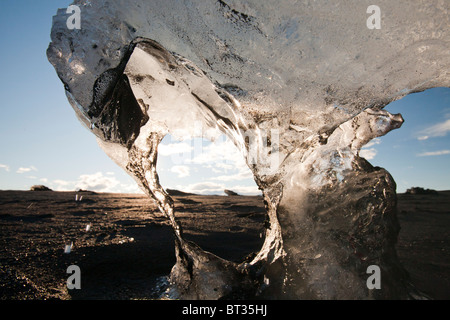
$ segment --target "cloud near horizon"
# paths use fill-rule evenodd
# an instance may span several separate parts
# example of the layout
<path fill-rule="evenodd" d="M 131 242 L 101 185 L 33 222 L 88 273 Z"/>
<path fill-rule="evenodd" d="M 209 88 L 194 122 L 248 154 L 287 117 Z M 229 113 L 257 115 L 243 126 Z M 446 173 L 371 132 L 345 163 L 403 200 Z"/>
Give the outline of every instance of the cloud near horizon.
<path fill-rule="evenodd" d="M 202 182 L 191 184 L 186 186 L 180 185 L 176 186 L 176 189 L 180 190 L 180 191 L 198 194 L 207 195 L 224 195 L 224 190 L 229 189 L 243 195 L 260 195 L 262 194 L 256 185 L 254 186 L 243 186 L 237 185 L 229 187 L 222 183 L 213 182 L 209 181 L 204 181 L 206 182 Z"/>
<path fill-rule="evenodd" d="M 110 172 L 106 177 L 102 172 L 98 172 L 93 174 L 86 174 L 80 175 L 78 179 L 75 181 L 57 180 L 53 180 L 50 186 L 56 191 L 74 191 L 80 189 L 98 192 L 115 193 L 142 193 L 137 184 L 126 184 L 122 183 L 115 177 Z"/>

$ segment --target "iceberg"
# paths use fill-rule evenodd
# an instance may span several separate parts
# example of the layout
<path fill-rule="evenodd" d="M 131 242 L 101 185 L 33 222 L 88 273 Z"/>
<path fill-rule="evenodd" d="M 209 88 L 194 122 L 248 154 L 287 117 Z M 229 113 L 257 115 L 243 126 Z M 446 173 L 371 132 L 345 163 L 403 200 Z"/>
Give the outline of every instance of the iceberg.
<path fill-rule="evenodd" d="M 396 215 L 396 182 L 386 170 L 373 166 L 359 155 L 360 148 L 372 140 L 402 126 L 403 119 L 382 109 L 389 103 L 411 93 L 450 85 L 450 65 L 449 6 L 446 0 L 423 1 L 419 0 L 376 1 L 381 13 L 377 18 L 368 13 L 371 1 L 219 0 L 215 1 L 153 0 L 77 0 L 72 3 L 78 8 L 79 28 L 69 28 L 68 19 L 75 19 L 63 8 L 54 17 L 47 55 L 63 84 L 69 102 L 80 120 L 96 137 L 101 148 L 134 179 L 165 215 L 173 228 L 176 252 L 176 263 L 169 277 L 174 290 L 182 299 L 241 299 L 258 297 L 276 299 L 404 299 L 424 297 L 411 285 L 407 273 L 398 261 L 395 248 L 399 227 Z M 182 227 L 177 220 L 172 198 L 160 184 L 157 171 L 158 145 L 167 133 L 179 139 L 202 137 L 213 140 L 223 133 L 233 141 L 243 156 L 263 194 L 267 213 L 265 242 L 251 262 L 233 263 L 203 250 L 199 246 L 184 239 Z M 375 265 L 380 269 L 381 289 L 373 289 L 368 284 L 368 270 Z M 369 20 L 379 19 L 377 27 L 369 28 Z"/>

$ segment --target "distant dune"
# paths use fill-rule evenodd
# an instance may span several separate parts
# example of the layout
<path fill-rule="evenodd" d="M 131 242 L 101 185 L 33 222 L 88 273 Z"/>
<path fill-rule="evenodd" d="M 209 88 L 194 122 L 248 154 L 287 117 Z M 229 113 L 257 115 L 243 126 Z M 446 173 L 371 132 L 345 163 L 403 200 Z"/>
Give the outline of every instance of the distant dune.
<path fill-rule="evenodd" d="M 197 194 L 189 193 L 185 192 L 174 189 L 166 189 L 166 191 L 169 195 L 174 196 L 190 196 L 195 195 Z"/>

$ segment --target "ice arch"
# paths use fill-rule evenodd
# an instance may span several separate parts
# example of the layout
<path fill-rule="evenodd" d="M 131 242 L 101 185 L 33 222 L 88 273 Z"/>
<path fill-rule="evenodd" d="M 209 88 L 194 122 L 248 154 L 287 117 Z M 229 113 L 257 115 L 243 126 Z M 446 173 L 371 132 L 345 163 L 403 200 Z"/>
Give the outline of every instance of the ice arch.
<path fill-rule="evenodd" d="M 444 0 L 426 1 L 376 1 L 381 10 L 381 29 L 367 29 L 369 1 L 262 1 L 258 0 L 200 1 L 167 0 L 163 1 L 82 0 L 73 2 L 81 8 L 81 29 L 68 30 L 66 10 L 60 10 L 54 18 L 48 56 L 64 85 L 68 98 L 80 120 L 98 137 L 99 143 L 108 155 L 133 176 L 171 222 L 175 235 L 177 262 L 172 271 L 172 280 L 182 297 L 204 299 L 261 296 L 289 298 L 341 299 L 348 298 L 408 298 L 416 295 L 397 259 L 394 247 L 397 234 L 395 182 L 386 170 L 373 167 L 358 155 L 359 149 L 372 139 L 399 127 L 403 121 L 400 115 L 392 115 L 382 109 L 390 102 L 412 92 L 438 86 L 450 86 L 449 67 L 448 3 Z M 185 241 L 175 215 L 172 200 L 159 183 L 156 167 L 158 144 L 167 133 L 197 136 L 193 122 L 201 123 L 203 136 L 212 138 L 217 130 L 230 137 L 242 153 L 264 195 L 267 206 L 267 228 L 265 242 L 255 259 L 249 264 L 235 264 L 203 251 L 191 242 Z M 377 265 L 381 268 L 382 290 L 369 290 L 366 285 L 368 265 Z"/>

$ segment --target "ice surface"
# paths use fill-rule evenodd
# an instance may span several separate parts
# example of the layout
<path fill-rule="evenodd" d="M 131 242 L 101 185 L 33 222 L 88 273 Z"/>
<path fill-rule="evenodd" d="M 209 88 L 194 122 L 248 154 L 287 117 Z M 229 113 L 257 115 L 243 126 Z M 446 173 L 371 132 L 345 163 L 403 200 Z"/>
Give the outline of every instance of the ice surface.
<path fill-rule="evenodd" d="M 422 1 L 418 0 L 376 1 L 381 10 L 381 29 L 368 29 L 366 22 L 370 15 L 366 11 L 373 1 L 263 1 L 259 0 L 195 1 L 167 0 L 163 1 L 81 0 L 73 3 L 81 8 L 81 29 L 68 30 L 66 22 L 69 16 L 61 9 L 54 18 L 48 56 L 64 85 L 68 99 L 81 122 L 98 137 L 99 144 L 112 159 L 132 176 L 166 215 L 174 229 L 177 260 L 170 277 L 181 297 L 200 298 L 246 297 L 257 295 L 275 298 L 400 298 L 417 297 L 396 257 L 395 244 L 397 233 L 395 181 L 384 169 L 373 167 L 359 155 L 359 150 L 372 139 L 400 127 L 403 121 L 400 115 L 392 115 L 383 109 L 387 104 L 408 94 L 434 87 L 450 85 L 449 66 L 449 5 L 447 0 Z M 167 133 L 180 139 L 202 136 L 211 139 L 225 133 L 241 151 L 263 194 L 267 209 L 267 227 L 264 245 L 251 263 L 236 264 L 207 253 L 193 243 L 185 241 L 170 197 L 159 183 L 156 167 L 158 145 Z M 368 290 L 366 268 L 375 264 L 381 267 L 382 290 Z"/>

